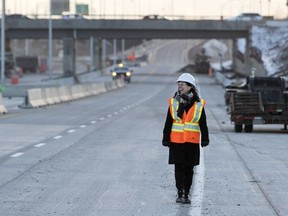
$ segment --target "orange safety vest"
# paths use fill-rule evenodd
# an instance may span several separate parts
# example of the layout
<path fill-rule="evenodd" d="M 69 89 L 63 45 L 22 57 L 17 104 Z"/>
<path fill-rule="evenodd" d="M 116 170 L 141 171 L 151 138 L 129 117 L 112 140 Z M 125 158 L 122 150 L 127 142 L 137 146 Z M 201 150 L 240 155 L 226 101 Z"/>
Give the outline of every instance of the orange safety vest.
<path fill-rule="evenodd" d="M 192 143 L 196 143 L 196 144 L 200 143 L 200 131 L 199 122 L 202 112 L 203 109 L 207 102 L 203 99 L 200 100 L 200 102 L 195 102 L 188 112 L 187 114 L 185 110 L 182 117 L 182 119 L 177 116 L 177 111 L 179 107 L 179 102 L 174 98 L 169 98 L 169 102 L 170 112 L 173 119 L 172 127 L 170 137 L 170 141 L 174 143 L 183 143 L 187 142 Z"/>

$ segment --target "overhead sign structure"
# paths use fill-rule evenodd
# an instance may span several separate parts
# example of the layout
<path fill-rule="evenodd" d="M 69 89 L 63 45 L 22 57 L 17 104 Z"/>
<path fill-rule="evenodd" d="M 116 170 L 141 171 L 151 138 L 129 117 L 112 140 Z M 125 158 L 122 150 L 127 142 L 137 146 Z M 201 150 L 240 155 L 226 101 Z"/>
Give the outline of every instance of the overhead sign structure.
<path fill-rule="evenodd" d="M 62 12 L 65 11 L 69 11 L 70 9 L 70 0 L 51 0 L 51 14 L 54 15 L 62 15 Z"/>
<path fill-rule="evenodd" d="M 76 13 L 79 14 L 85 15 L 89 15 L 89 8 L 87 4 L 76 4 Z"/>

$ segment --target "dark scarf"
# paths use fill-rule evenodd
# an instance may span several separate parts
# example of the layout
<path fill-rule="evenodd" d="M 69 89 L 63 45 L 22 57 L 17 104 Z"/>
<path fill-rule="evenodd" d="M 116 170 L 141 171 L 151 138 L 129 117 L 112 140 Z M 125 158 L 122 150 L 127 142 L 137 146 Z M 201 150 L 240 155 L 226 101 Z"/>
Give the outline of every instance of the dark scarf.
<path fill-rule="evenodd" d="M 187 106 L 190 106 L 193 102 L 194 101 L 193 98 L 193 93 L 191 92 L 184 94 L 180 94 L 177 92 L 176 92 L 174 97 L 179 103 L 179 107 L 177 111 L 177 116 L 180 118 L 182 118 L 184 112 Z"/>

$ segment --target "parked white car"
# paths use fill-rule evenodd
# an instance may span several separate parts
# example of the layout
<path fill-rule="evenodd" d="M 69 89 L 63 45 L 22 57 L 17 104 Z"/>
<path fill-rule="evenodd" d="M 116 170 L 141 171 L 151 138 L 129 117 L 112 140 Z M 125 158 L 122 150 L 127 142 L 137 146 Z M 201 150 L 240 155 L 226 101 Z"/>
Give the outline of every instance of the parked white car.
<path fill-rule="evenodd" d="M 230 21 L 260 21 L 264 19 L 260 14 L 256 13 L 241 13 L 241 14 L 235 17 L 228 18 L 227 20 Z"/>

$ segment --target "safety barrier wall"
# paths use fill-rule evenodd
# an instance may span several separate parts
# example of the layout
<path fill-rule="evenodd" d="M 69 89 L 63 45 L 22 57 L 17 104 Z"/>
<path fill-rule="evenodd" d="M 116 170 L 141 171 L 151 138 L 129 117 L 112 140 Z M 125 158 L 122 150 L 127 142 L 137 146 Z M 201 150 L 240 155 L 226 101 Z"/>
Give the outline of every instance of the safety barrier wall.
<path fill-rule="evenodd" d="M 29 89 L 27 96 L 24 102 L 20 107 L 25 108 L 34 108 L 70 101 L 79 99 L 91 96 L 96 95 L 121 88 L 125 86 L 124 81 L 120 79 L 109 82 L 101 83 L 80 84 L 69 86 L 54 87 L 42 88 Z"/>
<path fill-rule="evenodd" d="M 5 114 L 7 111 L 7 110 L 3 103 L 3 98 L 1 92 L 0 95 L 0 112 L 1 114 Z"/>
<path fill-rule="evenodd" d="M 214 77 L 216 82 L 224 87 L 226 87 L 236 82 L 237 80 L 238 79 L 232 78 L 230 78 L 220 71 L 216 70 L 214 70 Z"/>

